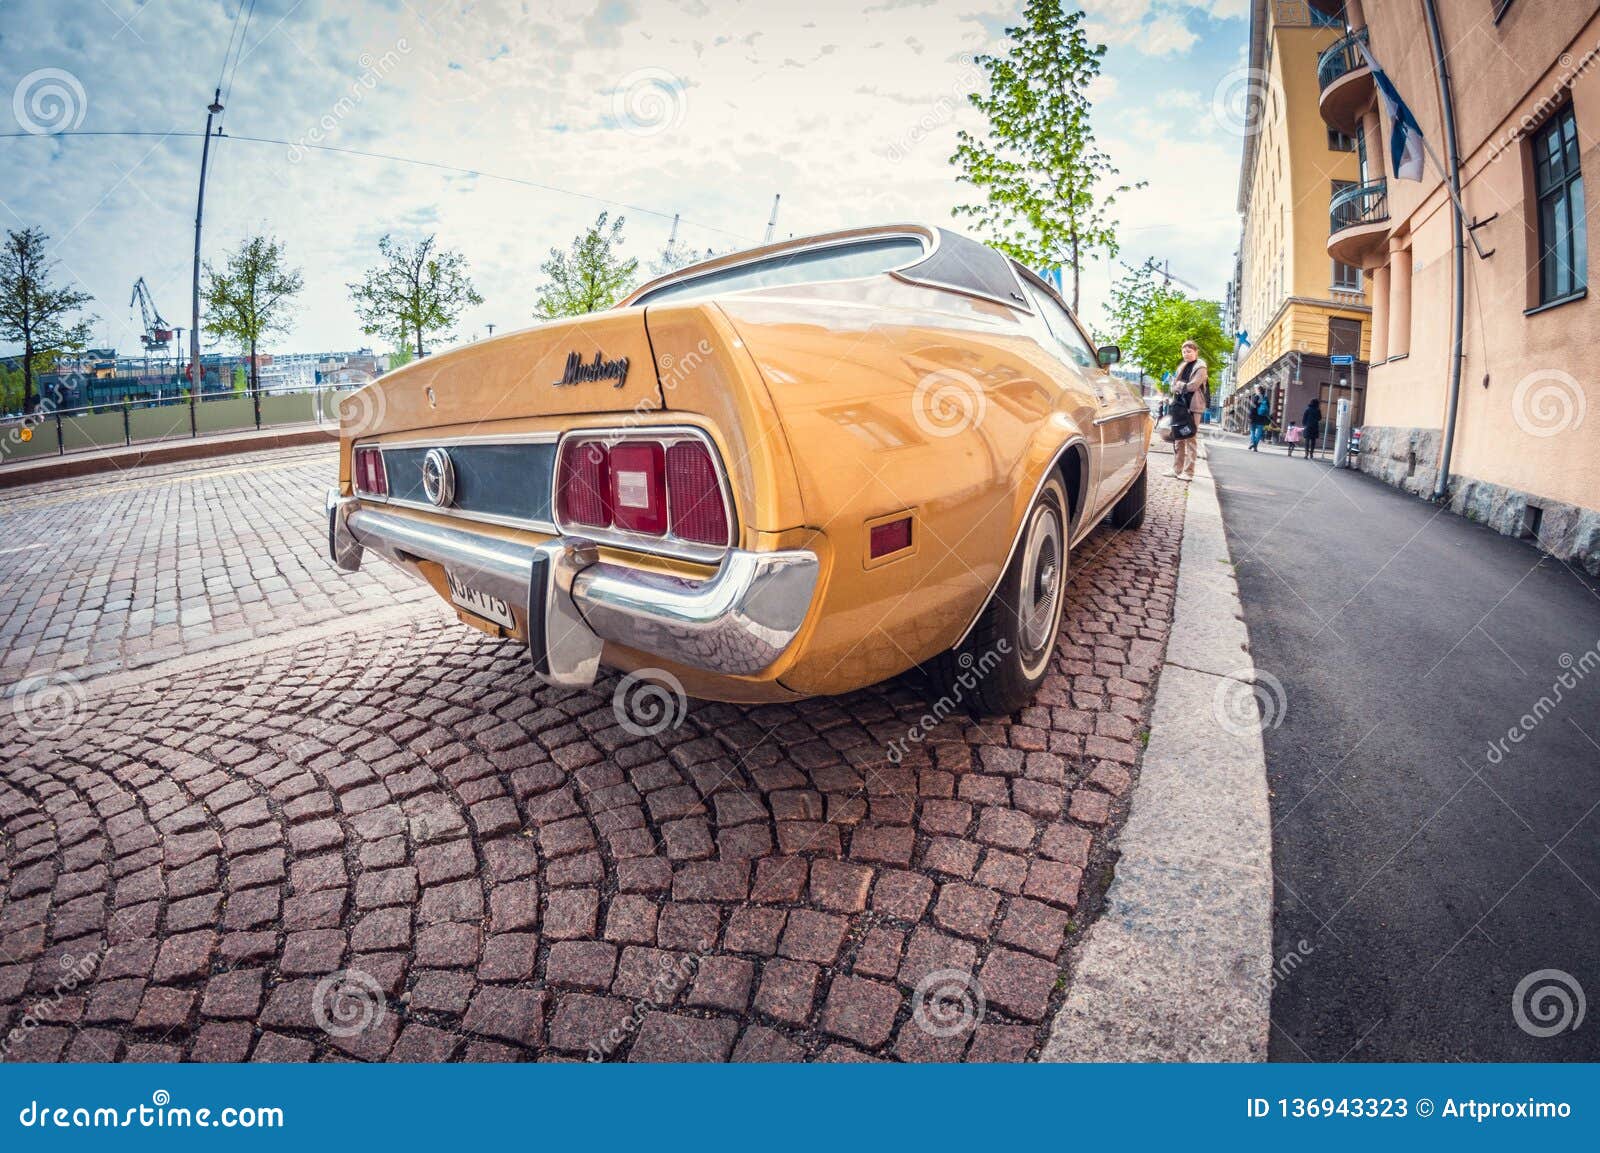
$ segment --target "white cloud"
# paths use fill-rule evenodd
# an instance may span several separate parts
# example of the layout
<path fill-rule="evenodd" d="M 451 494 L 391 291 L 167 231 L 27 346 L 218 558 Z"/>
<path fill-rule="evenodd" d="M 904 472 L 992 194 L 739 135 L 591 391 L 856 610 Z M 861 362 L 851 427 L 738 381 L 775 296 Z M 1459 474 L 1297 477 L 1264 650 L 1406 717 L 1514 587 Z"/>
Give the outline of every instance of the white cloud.
<path fill-rule="evenodd" d="M 781 236 L 906 217 L 950 224 L 949 208 L 969 196 L 948 165 L 958 127 L 982 128 L 965 96 L 982 82 L 970 54 L 991 49 L 1018 9 L 1002 0 L 914 0 L 873 5 L 823 0 L 804 9 L 762 2 L 485 0 L 431 16 L 436 4 L 319 6 L 290 0 L 260 0 L 224 118 L 227 132 L 401 155 L 530 181 L 583 196 L 343 154 L 223 140 L 216 148 L 206 211 L 206 253 L 212 260 L 254 228 L 276 230 L 305 271 L 307 288 L 288 348 L 351 347 L 361 342 L 344 286 L 359 276 L 383 231 L 439 230 L 441 243 L 464 250 L 485 299 L 458 335 L 529 323 L 540 261 L 606 207 L 627 216 L 630 252 L 648 260 L 664 244 L 673 213 L 682 213 L 684 242 L 721 248 L 760 240 L 774 193 L 782 192 Z M 1215 132 L 1208 115 L 1213 78 L 1171 67 L 1178 36 L 1205 27 L 1206 7 L 1146 0 L 1091 0 L 1091 30 L 1112 44 L 1095 98 L 1102 143 L 1129 177 L 1152 182 L 1121 205 L 1129 259 L 1160 253 L 1220 294 L 1236 228 L 1214 223 L 1231 211 L 1238 142 Z M 104 338 L 134 349 L 138 330 L 123 303 L 136 276 L 145 275 L 169 321 L 185 326 L 199 140 L 86 138 L 0 140 L 8 178 L 0 194 L 7 227 L 40 224 L 55 237 L 64 268 L 94 292 Z M 126 29 L 99 0 L 27 0 L 8 9 L 0 75 L 16 78 L 43 67 L 64 67 L 82 80 L 90 103 L 83 129 L 199 130 L 232 15 L 196 0 L 132 14 Z M 1103 266 L 1089 273 L 1090 320 L 1111 279 Z M 1225 14 L 1242 3 L 1220 0 L 1209 7 Z M 1137 44 L 1115 39 L 1138 26 Z"/>

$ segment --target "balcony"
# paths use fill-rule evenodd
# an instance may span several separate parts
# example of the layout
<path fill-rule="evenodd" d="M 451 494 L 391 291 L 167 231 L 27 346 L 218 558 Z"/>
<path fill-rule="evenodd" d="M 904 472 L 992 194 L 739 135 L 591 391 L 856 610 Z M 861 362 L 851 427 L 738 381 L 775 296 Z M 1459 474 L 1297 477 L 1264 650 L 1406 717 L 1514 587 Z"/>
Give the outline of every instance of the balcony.
<path fill-rule="evenodd" d="M 1343 263 L 1357 267 L 1370 267 L 1384 246 L 1389 229 L 1389 215 L 1386 180 L 1378 180 L 1339 189 L 1330 200 L 1330 237 L 1327 247 L 1330 256 Z"/>
<path fill-rule="evenodd" d="M 1331 127 L 1350 136 L 1359 134 L 1361 116 L 1371 104 L 1375 94 L 1375 85 L 1370 68 L 1358 46 L 1367 42 L 1368 30 L 1364 27 L 1336 42 L 1323 52 L 1318 60 L 1319 106 L 1323 119 Z"/>

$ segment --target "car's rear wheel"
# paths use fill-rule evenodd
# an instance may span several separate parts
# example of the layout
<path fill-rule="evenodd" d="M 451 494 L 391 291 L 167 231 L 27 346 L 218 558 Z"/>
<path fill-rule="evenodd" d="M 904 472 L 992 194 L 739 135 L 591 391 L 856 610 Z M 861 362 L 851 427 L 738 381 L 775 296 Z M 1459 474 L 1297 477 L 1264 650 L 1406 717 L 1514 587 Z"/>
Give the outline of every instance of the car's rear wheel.
<path fill-rule="evenodd" d="M 1068 564 L 1069 513 L 1065 489 L 1058 475 L 1051 475 L 1025 520 L 1020 542 L 995 593 L 963 644 L 933 660 L 928 670 L 935 699 L 946 698 L 954 705 L 982 715 L 1012 714 L 1030 703 L 1046 676 L 1063 615 Z"/>
<path fill-rule="evenodd" d="M 1140 528 L 1144 522 L 1147 497 L 1148 466 L 1146 464 L 1135 483 L 1117 502 L 1113 507 L 1108 518 L 1112 527 L 1119 530 L 1135 530 Z"/>

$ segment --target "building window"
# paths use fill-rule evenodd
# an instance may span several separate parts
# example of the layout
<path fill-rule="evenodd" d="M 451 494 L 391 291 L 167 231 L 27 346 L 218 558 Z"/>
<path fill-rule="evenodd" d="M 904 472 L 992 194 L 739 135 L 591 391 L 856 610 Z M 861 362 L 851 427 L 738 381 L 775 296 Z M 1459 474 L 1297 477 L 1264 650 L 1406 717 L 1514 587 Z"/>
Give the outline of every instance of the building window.
<path fill-rule="evenodd" d="M 1540 303 L 1545 304 L 1573 295 L 1586 288 L 1587 262 L 1587 236 L 1583 183 L 1574 113 L 1570 103 L 1533 137 L 1534 180 L 1538 211 Z"/>
<path fill-rule="evenodd" d="M 1339 131 L 1330 129 L 1328 133 L 1328 145 L 1330 150 L 1345 153 L 1356 152 L 1358 147 L 1356 138 Z"/>
<path fill-rule="evenodd" d="M 1362 325 L 1360 321 L 1351 319 L 1334 317 L 1328 320 L 1328 347 L 1330 356 L 1347 355 L 1357 360 L 1361 359 L 1361 343 Z"/>
<path fill-rule="evenodd" d="M 1333 264 L 1333 273 L 1332 286 L 1335 291 L 1355 292 L 1360 293 L 1363 287 L 1362 270 L 1358 267 L 1335 260 Z"/>

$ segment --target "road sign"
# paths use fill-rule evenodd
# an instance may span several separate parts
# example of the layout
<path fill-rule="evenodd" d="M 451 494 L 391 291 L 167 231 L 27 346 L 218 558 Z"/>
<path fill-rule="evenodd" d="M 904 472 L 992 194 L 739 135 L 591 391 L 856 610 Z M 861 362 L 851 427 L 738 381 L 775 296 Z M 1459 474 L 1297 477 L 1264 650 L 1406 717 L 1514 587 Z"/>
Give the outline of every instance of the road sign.
<path fill-rule="evenodd" d="M 1354 356 L 1348 354 L 1330 355 L 1330 366 L 1353 366 L 1355 362 Z"/>

